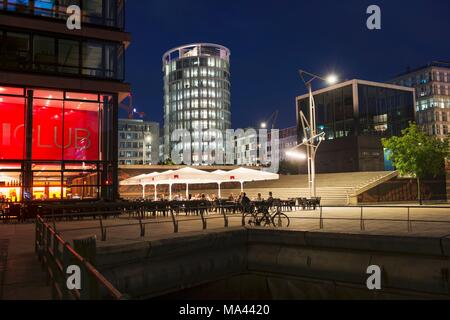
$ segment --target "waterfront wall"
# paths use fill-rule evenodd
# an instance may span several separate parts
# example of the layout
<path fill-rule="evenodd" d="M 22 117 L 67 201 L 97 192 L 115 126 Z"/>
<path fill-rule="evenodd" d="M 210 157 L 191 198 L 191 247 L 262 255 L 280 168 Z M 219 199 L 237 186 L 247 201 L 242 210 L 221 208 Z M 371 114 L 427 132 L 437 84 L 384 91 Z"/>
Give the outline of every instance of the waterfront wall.
<path fill-rule="evenodd" d="M 120 290 L 136 298 L 168 297 L 210 299 L 230 298 L 243 299 L 342 299 L 356 298 L 361 299 L 384 298 L 450 298 L 449 262 L 450 252 L 450 238 L 433 238 L 407 237 L 301 232 L 297 231 L 236 228 L 222 231 L 212 231 L 186 236 L 177 235 L 163 240 L 122 244 L 99 248 L 97 260 L 100 271 Z M 369 291 L 366 286 L 367 275 L 366 270 L 369 265 L 379 265 L 382 270 L 382 291 Z"/>

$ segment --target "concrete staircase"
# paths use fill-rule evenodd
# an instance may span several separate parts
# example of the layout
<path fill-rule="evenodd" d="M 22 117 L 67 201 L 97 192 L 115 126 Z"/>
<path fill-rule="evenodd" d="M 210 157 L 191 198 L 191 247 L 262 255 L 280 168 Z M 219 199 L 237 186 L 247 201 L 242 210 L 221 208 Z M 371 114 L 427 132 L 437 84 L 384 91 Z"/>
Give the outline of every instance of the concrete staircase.
<path fill-rule="evenodd" d="M 397 176 L 398 172 L 394 171 L 384 172 L 354 172 L 348 173 L 318 174 L 316 177 L 317 191 L 317 195 L 322 198 L 322 204 L 327 205 L 341 205 L 356 204 L 358 195 L 376 186 Z M 259 192 L 262 194 L 263 198 L 267 198 L 269 192 L 273 192 L 274 197 L 283 199 L 292 198 L 305 197 L 309 198 L 310 194 L 308 186 L 308 175 L 296 175 L 294 176 L 280 176 L 280 180 L 245 183 L 245 191 L 251 198 L 255 198 Z M 131 186 L 121 192 L 121 197 L 132 198 L 141 198 L 143 189 L 139 186 Z M 227 183 L 222 185 L 222 197 L 227 197 L 232 193 L 237 196 L 240 192 L 240 185 L 237 183 Z M 214 186 L 210 186 L 200 187 L 190 186 L 190 193 L 195 194 L 199 193 L 212 194 L 217 194 L 219 190 Z M 174 194 L 179 193 L 185 195 L 184 186 L 179 190 L 174 190 Z M 149 189 L 146 194 L 151 195 L 153 191 Z"/>
<path fill-rule="evenodd" d="M 347 173 L 325 174 L 318 174 L 316 179 L 317 187 L 317 195 L 322 198 L 322 204 L 327 205 L 341 205 L 356 204 L 358 195 L 376 186 L 397 176 L 397 172 L 388 171 L 390 172 L 359 172 Z M 280 180 L 276 181 L 253 182 L 245 184 L 245 191 L 251 198 L 255 198 L 259 192 L 262 194 L 263 198 L 267 198 L 269 192 L 273 192 L 274 197 L 283 199 L 303 197 L 310 198 L 310 192 L 308 186 L 308 175 L 297 175 L 295 176 L 280 176 Z M 231 188 L 222 190 L 222 196 L 225 197 L 232 193 L 236 195 L 241 191 L 236 185 Z M 196 191 L 192 190 L 193 193 L 198 193 L 217 194 L 217 188 L 208 190 Z"/>

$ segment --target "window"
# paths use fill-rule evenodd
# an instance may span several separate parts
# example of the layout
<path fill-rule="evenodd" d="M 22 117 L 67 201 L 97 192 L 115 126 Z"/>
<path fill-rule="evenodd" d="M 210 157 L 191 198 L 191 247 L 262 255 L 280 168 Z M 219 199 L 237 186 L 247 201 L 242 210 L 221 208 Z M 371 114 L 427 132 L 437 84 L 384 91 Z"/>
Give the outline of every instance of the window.
<path fill-rule="evenodd" d="M 56 54 L 55 50 L 56 48 L 54 39 L 49 37 L 35 36 L 33 40 L 33 65 L 35 70 L 50 71 L 55 71 L 56 59 Z"/>
<path fill-rule="evenodd" d="M 12 32 L 0 31 L 0 68 L 30 70 L 40 72 L 55 72 L 81 75 L 100 78 L 109 78 L 123 80 L 124 74 L 124 50 L 121 44 L 106 42 L 90 42 L 61 39 L 40 35 L 35 35 L 31 36 L 27 34 Z"/>
<path fill-rule="evenodd" d="M 6 56 L 4 57 L 7 61 L 7 65 L 12 67 L 19 68 L 27 68 L 29 64 L 30 37 L 26 34 L 7 32 L 6 35 L 6 41 L 5 50 Z"/>
<path fill-rule="evenodd" d="M 103 69 L 104 71 L 103 64 L 103 58 L 102 56 L 103 52 L 103 48 L 101 44 L 87 43 L 83 45 L 83 74 L 93 76 L 97 76 L 102 77 L 104 76 Z"/>
<path fill-rule="evenodd" d="M 56 0 L 35 0 L 34 3 L 34 14 L 36 15 L 52 17 L 56 16 L 56 3 L 55 5 Z"/>
<path fill-rule="evenodd" d="M 58 48 L 59 52 L 58 57 L 58 63 L 60 66 L 59 71 L 66 73 L 79 73 L 79 44 L 77 41 L 65 40 L 58 40 L 59 44 Z"/>
<path fill-rule="evenodd" d="M 4 8 L 9 11 L 22 14 L 30 14 L 38 16 L 43 16 L 52 18 L 63 19 L 67 19 L 67 8 L 72 5 L 78 5 L 82 10 L 82 22 L 101 25 L 123 29 L 124 23 L 124 0 L 58 0 L 60 1 L 52 0 L 0 0 L 0 9 Z"/>
<path fill-rule="evenodd" d="M 0 119 L 0 143 L 0 160 L 22 160 L 24 156 L 24 127 L 25 105 L 26 100 L 22 97 L 15 97 L 1 96 L 0 94 L 0 114 L 9 116 L 1 116 Z M 0 93 L 10 93 L 4 88 L 4 90 L 0 90 Z"/>

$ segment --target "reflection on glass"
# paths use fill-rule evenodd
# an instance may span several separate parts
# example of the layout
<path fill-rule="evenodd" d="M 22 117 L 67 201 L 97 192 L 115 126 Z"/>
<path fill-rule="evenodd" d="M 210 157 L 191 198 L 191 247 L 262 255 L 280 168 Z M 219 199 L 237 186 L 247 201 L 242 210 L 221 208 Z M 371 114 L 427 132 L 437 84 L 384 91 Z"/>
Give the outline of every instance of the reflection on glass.
<path fill-rule="evenodd" d="M 71 73 L 78 73 L 80 64 L 79 63 L 79 44 L 77 41 L 65 40 L 58 40 L 59 45 L 58 49 L 59 51 L 58 60 L 58 64 L 62 66 L 59 69 L 60 72 Z"/>

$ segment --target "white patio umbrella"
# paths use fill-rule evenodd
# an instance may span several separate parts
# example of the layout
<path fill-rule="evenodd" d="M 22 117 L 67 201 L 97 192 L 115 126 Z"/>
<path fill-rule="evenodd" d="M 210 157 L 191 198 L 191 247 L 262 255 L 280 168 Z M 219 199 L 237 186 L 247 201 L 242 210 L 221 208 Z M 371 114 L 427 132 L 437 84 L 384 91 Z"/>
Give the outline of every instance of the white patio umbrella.
<path fill-rule="evenodd" d="M 280 179 L 278 174 L 277 174 L 256 170 L 244 168 L 239 168 L 220 174 L 224 176 L 225 180 L 224 182 L 239 182 L 241 185 L 241 192 L 245 191 L 244 190 L 244 183 L 247 182 L 257 181 L 276 180 Z"/>
<path fill-rule="evenodd" d="M 186 197 L 188 197 L 189 189 L 189 185 L 196 184 L 202 184 L 217 183 L 224 178 L 223 177 L 209 172 L 188 167 L 162 174 L 155 178 L 158 182 L 158 184 L 168 184 L 170 187 L 170 199 L 172 199 L 172 186 L 175 184 L 186 184 Z"/>
<path fill-rule="evenodd" d="M 217 179 L 220 180 L 217 182 L 218 186 L 218 194 L 219 200 L 221 197 L 221 184 L 225 182 L 227 182 L 225 176 L 227 172 L 222 170 L 216 170 L 211 173 L 221 178 Z"/>

